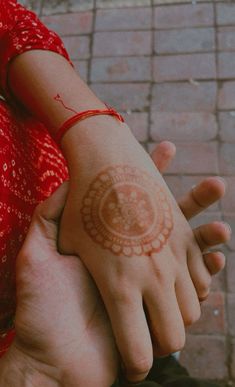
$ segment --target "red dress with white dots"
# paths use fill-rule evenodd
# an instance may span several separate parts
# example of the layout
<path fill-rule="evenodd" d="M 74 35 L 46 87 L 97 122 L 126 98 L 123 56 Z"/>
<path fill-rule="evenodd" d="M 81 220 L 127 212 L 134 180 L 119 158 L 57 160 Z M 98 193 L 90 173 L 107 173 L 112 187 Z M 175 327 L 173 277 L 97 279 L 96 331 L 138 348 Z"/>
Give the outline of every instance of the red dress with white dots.
<path fill-rule="evenodd" d="M 64 158 L 43 124 L 16 106 L 7 87 L 7 75 L 9 62 L 16 56 L 26 51 L 37 49 L 42 49 L 57 52 L 69 60 L 68 55 L 59 37 L 53 32 L 48 30 L 38 19 L 35 14 L 25 9 L 14 0 L 0 0 L 0 93 L 5 99 L 0 98 L 0 356 L 5 353 L 14 337 L 14 331 L 9 329 L 15 310 L 15 263 L 17 255 L 21 247 L 27 232 L 33 212 L 37 204 L 52 194 L 63 181 L 69 177 Z"/>

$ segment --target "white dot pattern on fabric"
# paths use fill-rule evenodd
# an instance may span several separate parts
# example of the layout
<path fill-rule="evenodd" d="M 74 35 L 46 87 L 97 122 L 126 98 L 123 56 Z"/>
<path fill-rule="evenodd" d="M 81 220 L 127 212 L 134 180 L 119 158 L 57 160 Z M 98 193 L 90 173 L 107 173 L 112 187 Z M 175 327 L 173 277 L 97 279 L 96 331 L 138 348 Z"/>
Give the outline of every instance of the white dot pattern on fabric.
<path fill-rule="evenodd" d="M 6 351 L 7 345 L 2 341 L 5 336 L 2 331 L 4 327 L 14 313 L 15 309 L 15 260 L 24 240 L 31 220 L 32 214 L 37 204 L 52 194 L 61 183 L 68 178 L 68 172 L 64 158 L 45 127 L 35 119 L 30 116 L 19 107 L 8 89 L 7 76 L 9 62 L 16 56 L 26 51 L 38 49 L 53 51 L 63 56 L 70 61 L 61 39 L 53 31 L 49 31 L 39 20 L 33 12 L 27 10 L 14 0 L 0 0 L 0 141 L 0 356 Z"/>

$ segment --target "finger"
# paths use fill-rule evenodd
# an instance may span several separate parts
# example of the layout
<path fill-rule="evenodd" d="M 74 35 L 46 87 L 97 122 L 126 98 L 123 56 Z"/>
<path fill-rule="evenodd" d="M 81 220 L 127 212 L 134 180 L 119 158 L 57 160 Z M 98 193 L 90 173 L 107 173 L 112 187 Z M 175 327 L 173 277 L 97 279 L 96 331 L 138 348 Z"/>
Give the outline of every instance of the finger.
<path fill-rule="evenodd" d="M 125 376 L 126 379 L 131 382 L 138 382 L 144 379 L 147 375 L 152 365 L 153 357 L 151 339 L 145 315 L 143 308 L 141 296 L 130 295 L 121 297 L 105 302 L 111 322 L 113 331 L 116 341 L 122 360 Z"/>
<path fill-rule="evenodd" d="M 225 182 L 222 178 L 218 177 L 211 177 L 205 179 L 179 200 L 178 204 L 187 220 L 190 219 L 196 215 L 201 212 L 224 196 L 226 187 Z"/>
<path fill-rule="evenodd" d="M 198 296 L 189 274 L 187 266 L 184 271 L 181 266 L 179 274 L 177 277 L 175 288 L 176 292 L 176 295 L 182 316 L 185 326 L 189 326 L 196 322 L 200 318 L 201 312 L 200 304 L 198 298 Z"/>
<path fill-rule="evenodd" d="M 176 152 L 176 148 L 174 144 L 168 141 L 164 141 L 159 144 L 156 147 L 153 151 L 151 155 L 152 158 L 154 162 L 160 173 L 163 173 L 171 162 L 174 157 Z"/>
<path fill-rule="evenodd" d="M 210 252 L 203 255 L 204 262 L 207 268 L 211 275 L 214 275 L 220 272 L 224 268 L 226 259 L 224 254 L 220 252 Z"/>
<path fill-rule="evenodd" d="M 146 293 L 144 299 L 147 312 L 149 325 L 152 337 L 155 356 L 164 356 L 182 349 L 185 343 L 185 332 L 183 320 L 179 308 L 175 293 L 175 289 L 171 287 L 165 288 L 157 286 L 155 290 L 152 289 Z"/>
<path fill-rule="evenodd" d="M 37 215 L 48 221 L 54 222 L 58 222 L 62 213 L 65 203 L 68 191 L 69 182 L 64 182 L 50 197 L 43 202 L 37 206 L 36 211 L 35 211 Z"/>
<path fill-rule="evenodd" d="M 36 245 L 37 246 L 41 243 L 42 247 L 49 243 L 51 249 L 57 250 L 57 243 L 58 223 L 64 207 L 67 195 L 68 189 L 68 182 L 64 182 L 48 199 L 38 205 L 35 210 L 32 219 L 28 233 L 26 239 L 24 243 L 24 247 Z M 45 256 L 44 259 L 49 258 Z"/>
<path fill-rule="evenodd" d="M 193 283 L 199 299 L 203 299 L 208 296 L 211 284 L 212 278 L 211 280 L 211 275 L 206 266 L 204 262 L 202 254 L 196 250 L 200 250 L 199 249 L 196 243 L 195 246 L 189 251 L 188 256 L 188 268 L 190 275 L 191 279 Z"/>
<path fill-rule="evenodd" d="M 226 223 L 217 221 L 212 223 L 199 226 L 198 228 L 194 229 L 194 234 L 200 248 L 202 252 L 206 251 L 209 248 L 219 244 L 227 242 L 230 239 L 231 235 L 231 229 L 229 225 Z"/>

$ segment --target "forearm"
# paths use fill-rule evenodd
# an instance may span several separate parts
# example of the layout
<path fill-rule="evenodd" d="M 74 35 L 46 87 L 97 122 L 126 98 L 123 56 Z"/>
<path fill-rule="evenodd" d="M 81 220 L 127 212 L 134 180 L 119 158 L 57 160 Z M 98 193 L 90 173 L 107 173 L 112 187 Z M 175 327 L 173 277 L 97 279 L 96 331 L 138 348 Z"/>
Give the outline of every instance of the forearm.
<path fill-rule="evenodd" d="M 77 112 L 89 109 L 105 109 L 105 104 L 97 98 L 91 90 L 82 80 L 65 58 L 53 52 L 36 50 L 30 51 L 18 56 L 11 64 L 9 72 L 9 81 L 12 92 L 24 106 L 41 120 L 48 128 L 52 134 L 56 132 L 62 123 Z M 95 116 L 82 121 L 69 130 L 62 141 L 62 149 L 69 165 L 80 164 L 80 160 L 85 160 L 85 155 L 90 157 L 94 152 L 94 147 L 88 146 L 95 143 L 97 147 L 100 140 L 103 144 L 107 137 L 116 139 L 116 132 L 127 131 L 127 125 L 120 123 L 116 118 L 109 116 Z"/>
<path fill-rule="evenodd" d="M 51 51 L 37 50 L 33 50 L 24 53 L 15 58 L 9 68 L 9 81 L 12 92 L 20 102 L 24 104 L 26 108 L 40 119 L 48 128 L 52 133 L 56 131 L 65 120 L 80 111 L 93 108 L 105 108 L 104 103 L 100 101 L 82 80 L 65 58 Z"/>

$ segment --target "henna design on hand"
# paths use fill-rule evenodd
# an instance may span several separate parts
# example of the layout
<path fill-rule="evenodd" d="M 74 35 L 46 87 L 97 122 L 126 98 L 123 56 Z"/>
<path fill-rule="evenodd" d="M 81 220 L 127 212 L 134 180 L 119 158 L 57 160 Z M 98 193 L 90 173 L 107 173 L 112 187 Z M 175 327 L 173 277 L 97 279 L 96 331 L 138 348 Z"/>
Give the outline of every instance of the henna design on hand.
<path fill-rule="evenodd" d="M 173 218 L 170 204 L 164 191 L 149 174 L 135 167 L 124 165 L 107 167 L 104 171 L 100 172 L 90 185 L 88 190 L 83 199 L 81 211 L 82 219 L 84 227 L 91 239 L 102 246 L 103 248 L 111 250 L 115 255 L 134 256 L 149 255 L 154 252 L 159 252 L 166 243 L 173 227 Z"/>

